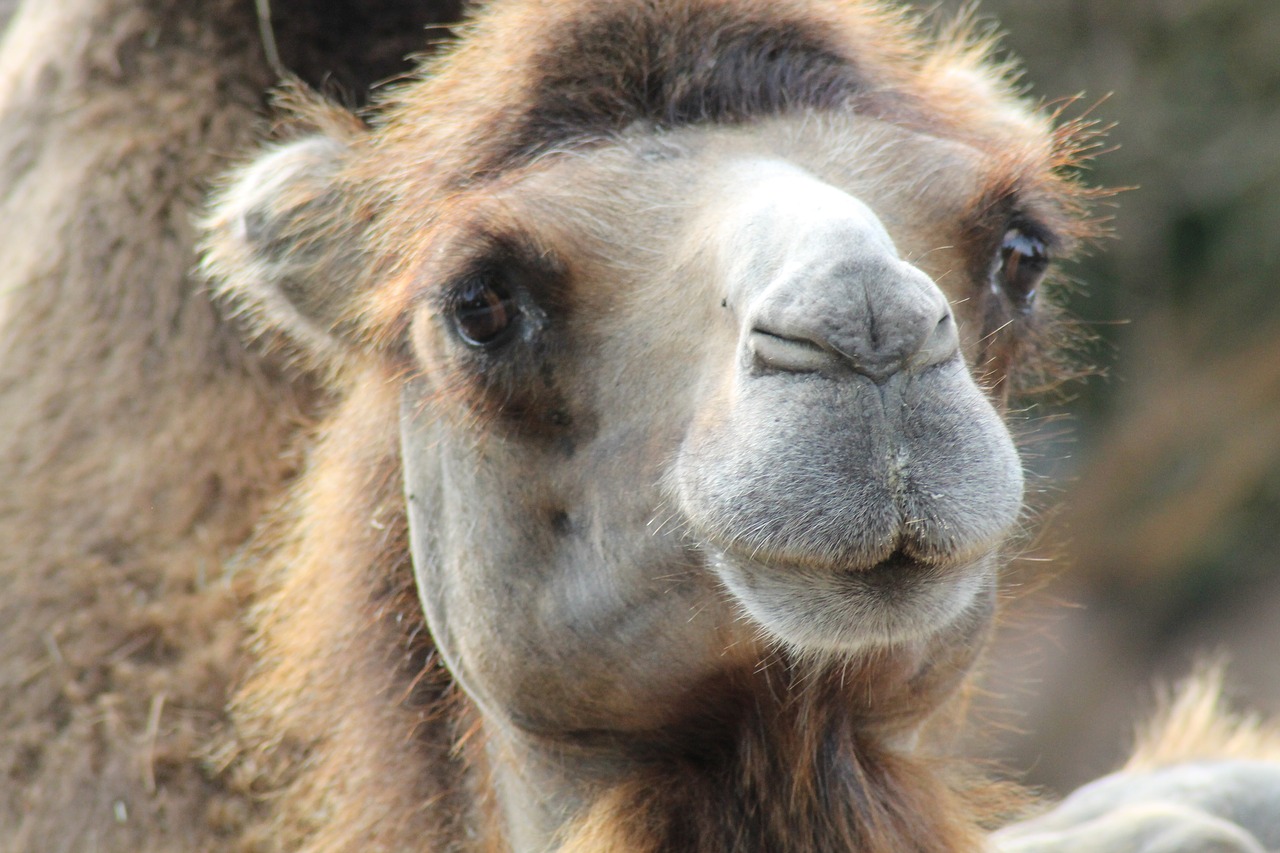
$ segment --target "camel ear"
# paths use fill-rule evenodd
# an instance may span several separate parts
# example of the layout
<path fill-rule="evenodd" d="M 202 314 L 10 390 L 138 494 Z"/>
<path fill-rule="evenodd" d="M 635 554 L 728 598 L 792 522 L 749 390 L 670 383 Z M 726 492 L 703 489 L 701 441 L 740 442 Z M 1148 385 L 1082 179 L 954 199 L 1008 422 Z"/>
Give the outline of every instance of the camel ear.
<path fill-rule="evenodd" d="M 215 298 L 231 316 L 243 319 L 251 335 L 287 349 L 308 368 L 321 369 L 341 361 L 353 344 L 342 334 L 359 296 L 360 218 L 350 214 L 338 177 L 350 151 L 351 135 L 331 128 L 273 145 L 234 172 L 214 196 L 203 223 L 202 270 L 211 283 Z"/>

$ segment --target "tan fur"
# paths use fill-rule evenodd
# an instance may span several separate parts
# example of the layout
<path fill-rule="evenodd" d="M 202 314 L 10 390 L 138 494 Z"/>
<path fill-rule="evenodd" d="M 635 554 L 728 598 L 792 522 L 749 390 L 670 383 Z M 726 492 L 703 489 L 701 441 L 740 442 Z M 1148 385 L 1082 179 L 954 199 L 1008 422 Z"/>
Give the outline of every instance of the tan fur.
<path fill-rule="evenodd" d="M 403 548 L 404 526 L 396 461 L 392 384 L 373 373 L 334 416 L 308 467 L 313 473 L 285 511 L 283 533 L 263 571 L 261 603 L 254 609 L 261 636 L 254 646 L 258 667 L 235 705 L 243 754 L 224 754 L 234 765 L 234 775 L 250 788 L 288 786 L 289 796 L 278 802 L 256 835 L 265 849 L 293 849 L 305 837 L 308 850 L 402 850 L 411 844 L 444 844 L 453 823 L 467 815 L 460 774 L 448 772 L 454 731 L 447 684 L 430 656 L 429 639 L 423 634 Z M 306 536 L 289 521 L 301 519 Z M 317 648 L 316 637 L 331 638 Z"/>
<path fill-rule="evenodd" d="M 99 849 L 161 850 L 200 846 L 242 821 L 246 804 L 225 792 L 194 759 L 219 719 L 240 662 L 238 613 L 246 590 L 228 564 L 264 506 L 287 480 L 295 463 L 283 449 L 305 396 L 246 354 L 191 278 L 192 216 L 201 196 L 193 178 L 219 168 L 221 154 L 249 141 L 257 88 L 270 80 L 214 20 L 251 22 L 231 3 L 205 4 L 207 19 L 169 20 L 152 52 L 133 51 L 157 22 L 137 8 L 28 3 L 12 22 L 0 61 L 0 172 L 3 176 L 0 293 L 0 689 L 0 847 L 6 850 Z M 238 87 L 221 88 L 225 62 L 242 74 Z"/>
<path fill-rule="evenodd" d="M 1139 732 L 1135 746 L 1123 769 L 1127 772 L 1137 772 L 1170 766 L 1183 762 L 1207 759 L 1240 759 L 1274 761 L 1280 760 L 1280 732 L 1272 722 L 1265 722 L 1255 714 L 1242 714 L 1232 711 L 1224 697 L 1225 667 L 1221 664 L 1201 664 L 1194 673 L 1173 688 L 1162 693 L 1156 714 Z"/>
<path fill-rule="evenodd" d="M 236 2 L 150 4 L 105 0 L 79 4 L 26 2 L 9 23 L 0 57 L 0 254 L 0 638 L 0 851 L 227 849 L 254 807 L 201 759 L 221 723 L 232 686 L 244 673 L 242 612 L 256 582 L 235 556 L 265 507 L 276 502 L 299 464 L 291 442 L 317 394 L 305 381 L 283 376 L 277 363 L 244 350 L 236 330 L 219 319 L 193 270 L 194 220 L 209 180 L 260 133 L 264 91 L 274 82 L 260 55 L 252 4 Z"/>
<path fill-rule="evenodd" d="M 1091 782 L 1035 817 L 1004 827 L 992 835 L 993 847 L 1006 853 L 1053 853 L 1082 850 L 1116 853 L 1139 850 L 1198 851 L 1211 850 L 1247 851 L 1274 850 L 1280 842 L 1280 742 L 1274 724 L 1262 724 L 1257 717 L 1237 715 L 1225 708 L 1222 664 L 1202 665 L 1174 690 L 1162 694 L 1156 718 L 1142 729 L 1132 758 L 1119 771 Z"/>

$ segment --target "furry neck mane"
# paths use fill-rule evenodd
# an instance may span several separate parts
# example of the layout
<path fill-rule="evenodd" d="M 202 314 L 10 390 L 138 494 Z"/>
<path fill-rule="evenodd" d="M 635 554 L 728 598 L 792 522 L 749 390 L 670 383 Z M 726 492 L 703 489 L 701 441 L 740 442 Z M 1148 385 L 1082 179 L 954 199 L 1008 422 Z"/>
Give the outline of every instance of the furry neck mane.
<path fill-rule="evenodd" d="M 985 810 L 978 800 L 992 801 L 994 793 L 944 761 L 898 752 L 860 725 L 850 693 L 858 689 L 835 673 L 804 677 L 791 670 L 781 673 L 758 672 L 715 701 L 723 713 L 706 716 L 680 739 L 685 746 L 654 760 L 628 781 L 603 795 L 571 832 L 562 851 L 733 851 L 950 851 L 981 848 L 981 834 L 973 816 Z"/>

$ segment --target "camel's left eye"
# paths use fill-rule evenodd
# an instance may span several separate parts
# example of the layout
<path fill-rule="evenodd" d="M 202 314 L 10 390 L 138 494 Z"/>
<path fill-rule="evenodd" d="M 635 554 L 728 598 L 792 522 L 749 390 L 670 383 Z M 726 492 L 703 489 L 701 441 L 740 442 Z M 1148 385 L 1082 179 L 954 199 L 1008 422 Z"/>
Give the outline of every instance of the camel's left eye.
<path fill-rule="evenodd" d="M 1048 248 L 1043 240 L 1019 228 L 1010 228 L 1004 236 L 992 286 L 1002 288 L 1014 303 L 1024 308 L 1029 307 L 1034 300 L 1041 281 L 1050 262 Z"/>
<path fill-rule="evenodd" d="M 457 291 L 452 302 L 451 310 L 453 325 L 459 336 L 469 345 L 480 347 L 491 347 L 503 342 L 514 327 L 519 315 L 518 306 L 500 279 L 490 275 L 479 275 L 468 279 Z"/>

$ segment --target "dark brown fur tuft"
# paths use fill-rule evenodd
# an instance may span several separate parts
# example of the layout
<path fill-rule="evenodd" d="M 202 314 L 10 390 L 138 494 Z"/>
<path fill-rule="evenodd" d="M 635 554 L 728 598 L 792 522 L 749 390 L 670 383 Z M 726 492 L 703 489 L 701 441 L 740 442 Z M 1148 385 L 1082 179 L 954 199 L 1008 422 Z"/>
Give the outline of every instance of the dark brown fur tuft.
<path fill-rule="evenodd" d="M 649 7 L 597 3 L 564 22 L 554 43 L 541 46 L 530 62 L 537 75 L 529 84 L 534 97 L 500 133 L 503 142 L 480 171 L 489 172 L 523 164 L 550 150 L 617 132 L 637 122 L 667 129 L 697 123 L 735 123 L 800 108 L 831 109 L 846 105 L 864 86 L 855 58 L 847 55 L 825 32 L 820 22 L 772 9 L 767 16 L 728 4 L 677 4 Z"/>
<path fill-rule="evenodd" d="M 724 694 L 701 695 L 701 701 L 721 702 L 727 716 L 706 716 L 687 733 L 689 740 L 653 762 L 640 777 L 608 793 L 568 832 L 563 853 L 603 850 L 750 853 L 763 850 L 938 851 L 978 850 L 982 845 L 981 816 L 1015 807 L 1018 800 L 945 758 L 887 746 L 885 733 L 869 726 L 854 711 L 866 686 L 850 673 L 803 673 L 804 668 L 787 674 L 755 672 Z"/>

